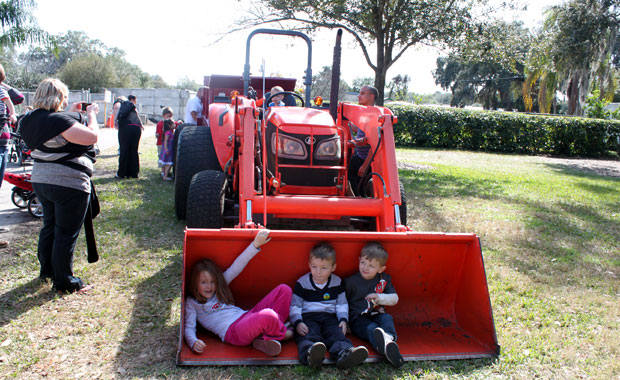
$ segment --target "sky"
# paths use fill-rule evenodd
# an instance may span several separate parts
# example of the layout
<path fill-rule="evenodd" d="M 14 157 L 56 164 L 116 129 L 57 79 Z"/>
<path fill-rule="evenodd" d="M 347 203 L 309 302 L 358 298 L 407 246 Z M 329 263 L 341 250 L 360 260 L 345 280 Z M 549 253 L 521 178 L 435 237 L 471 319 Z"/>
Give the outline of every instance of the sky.
<path fill-rule="evenodd" d="M 244 66 L 246 41 L 251 29 L 236 32 L 219 38 L 226 32 L 232 29 L 236 20 L 243 16 L 247 0 L 134 0 L 95 2 L 80 0 L 39 0 L 33 14 L 42 29 L 52 34 L 64 33 L 70 30 L 85 32 L 90 39 L 98 39 L 109 47 L 118 47 L 126 52 L 126 60 L 152 75 L 161 75 L 168 84 L 175 84 L 182 78 L 187 77 L 202 84 L 203 76 L 213 74 L 242 75 Z M 258 35 L 252 38 L 250 66 L 252 75 L 261 75 L 260 68 L 264 59 L 265 75 L 277 74 L 282 76 L 299 78 L 299 87 L 307 64 L 307 48 L 303 40 L 293 37 Z M 412 79 L 409 90 L 418 93 L 433 93 L 442 89 L 434 84 L 432 73 L 438 56 L 445 54 L 432 48 L 409 49 L 388 71 L 388 80 L 398 74 L 409 75 Z M 342 78 L 350 84 L 356 77 L 374 77 L 374 73 L 368 65 L 359 47 L 354 42 L 353 37 L 345 32 L 343 36 Z M 331 66 L 336 30 L 325 30 L 313 36 L 312 70 L 315 75 L 325 66 Z M 524 14 L 511 14 L 506 17 L 524 20 L 526 26 L 535 27 L 543 20 L 542 12 L 545 7 L 558 3 L 562 0 L 519 0 L 529 8 Z"/>

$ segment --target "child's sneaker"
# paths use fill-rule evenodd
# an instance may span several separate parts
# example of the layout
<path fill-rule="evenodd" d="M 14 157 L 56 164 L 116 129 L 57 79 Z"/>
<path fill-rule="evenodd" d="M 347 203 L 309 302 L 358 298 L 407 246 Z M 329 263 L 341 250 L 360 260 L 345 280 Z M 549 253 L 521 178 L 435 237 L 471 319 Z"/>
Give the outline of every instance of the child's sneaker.
<path fill-rule="evenodd" d="M 281 345 L 279 341 L 273 340 L 268 340 L 258 338 L 260 339 L 255 339 L 252 343 L 252 347 L 270 356 L 274 356 L 278 355 L 281 351 Z"/>
<path fill-rule="evenodd" d="M 352 347 L 345 350 L 341 351 L 338 357 L 336 364 L 339 369 L 346 369 L 351 368 L 364 362 L 368 356 L 368 350 L 363 346 L 359 346 L 357 347 Z"/>
<path fill-rule="evenodd" d="M 399 348 L 396 342 L 391 341 L 386 344 L 385 351 L 386 351 L 385 356 L 388 361 L 396 368 L 400 367 L 404 364 L 404 360 L 399 350 Z"/>
<path fill-rule="evenodd" d="M 375 347 L 378 353 L 385 356 L 388 361 L 395 367 L 397 368 L 401 367 L 404 363 L 404 359 L 400 353 L 398 345 L 394 342 L 392 337 L 388 334 L 381 328 L 377 327 L 373 332 L 374 337 L 377 343 L 377 347 Z"/>
<path fill-rule="evenodd" d="M 326 347 L 324 343 L 320 342 L 315 342 L 309 349 L 307 353 L 307 358 L 309 367 L 316 369 L 320 369 L 323 363 L 324 358 L 326 353 Z"/>

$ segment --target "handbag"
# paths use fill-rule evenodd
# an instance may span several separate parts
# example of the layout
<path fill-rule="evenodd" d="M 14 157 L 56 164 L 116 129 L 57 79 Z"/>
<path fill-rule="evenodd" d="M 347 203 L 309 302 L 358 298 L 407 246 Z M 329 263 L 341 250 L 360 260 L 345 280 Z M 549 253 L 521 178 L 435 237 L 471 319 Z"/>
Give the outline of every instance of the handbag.
<path fill-rule="evenodd" d="M 96 190 L 94 184 L 91 179 L 90 205 L 89 205 L 91 213 L 92 219 L 94 219 L 100 212 L 100 206 Z"/>

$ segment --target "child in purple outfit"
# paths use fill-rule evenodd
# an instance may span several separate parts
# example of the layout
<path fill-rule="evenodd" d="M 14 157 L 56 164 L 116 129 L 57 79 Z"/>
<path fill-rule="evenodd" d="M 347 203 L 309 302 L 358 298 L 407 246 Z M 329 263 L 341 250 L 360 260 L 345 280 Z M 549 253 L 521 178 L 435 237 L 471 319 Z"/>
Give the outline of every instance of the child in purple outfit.
<path fill-rule="evenodd" d="M 174 142 L 174 129 L 177 127 L 173 120 L 169 119 L 164 120 L 163 127 L 163 131 L 164 137 L 163 146 L 159 158 L 159 162 L 162 167 L 161 175 L 163 179 L 168 181 L 173 179 L 170 174 L 170 172 L 174 162 L 173 152 Z"/>

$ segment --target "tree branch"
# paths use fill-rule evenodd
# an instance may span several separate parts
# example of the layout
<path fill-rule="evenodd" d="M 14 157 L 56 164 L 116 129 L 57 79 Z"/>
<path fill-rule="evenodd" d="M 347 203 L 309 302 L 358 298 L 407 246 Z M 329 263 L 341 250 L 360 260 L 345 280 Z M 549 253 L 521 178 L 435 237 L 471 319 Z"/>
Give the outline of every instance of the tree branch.
<path fill-rule="evenodd" d="M 322 27 L 331 29 L 342 28 L 352 35 L 356 40 L 360 46 L 367 63 L 375 72 L 376 70 L 376 65 L 371 61 L 367 47 L 365 45 L 364 41 L 358 33 L 349 26 L 339 23 L 320 22 L 309 19 L 305 19 L 294 16 L 291 17 L 287 16 L 279 17 L 271 19 L 265 19 L 263 14 L 256 18 L 257 21 L 239 27 L 228 31 L 213 43 L 220 41 L 224 38 L 224 36 L 234 32 L 246 29 L 251 27 L 278 22 L 289 21 L 296 21 L 311 25 L 315 27 Z"/>

